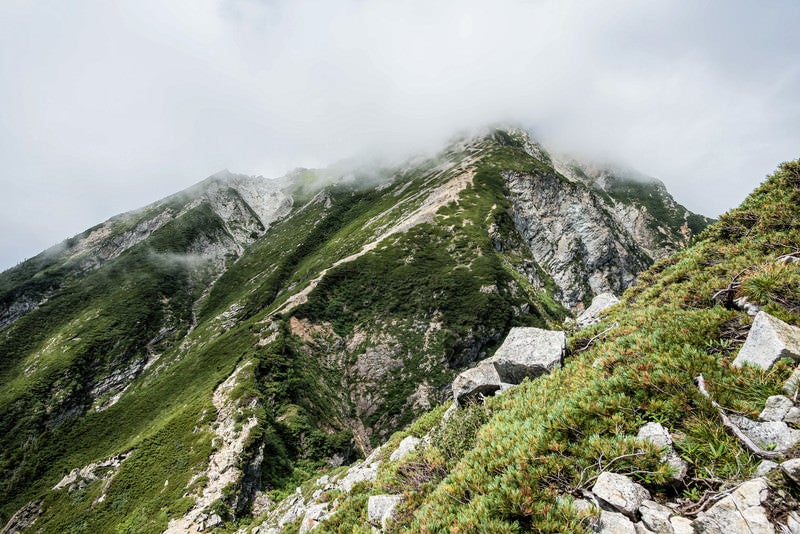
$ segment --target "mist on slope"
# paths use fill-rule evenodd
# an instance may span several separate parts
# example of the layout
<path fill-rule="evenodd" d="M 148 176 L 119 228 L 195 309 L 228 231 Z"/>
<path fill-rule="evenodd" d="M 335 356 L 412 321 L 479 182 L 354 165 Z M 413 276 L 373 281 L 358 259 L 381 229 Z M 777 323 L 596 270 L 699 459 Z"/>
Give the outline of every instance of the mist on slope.
<path fill-rule="evenodd" d="M 592 3 L 548 0 L 529 2 L 511 0 L 444 2 L 221 0 L 111 3 L 89 0 L 66 3 L 9 0 L 0 9 L 0 70 L 5 76 L 0 91 L 0 185 L 5 201 L 0 217 L 0 268 L 4 268 L 102 220 L 169 195 L 222 168 L 253 175 L 278 176 L 295 167 L 320 168 L 343 158 L 395 160 L 442 146 L 455 132 L 507 121 L 525 125 L 546 145 L 587 158 L 617 161 L 663 180 L 681 204 L 711 217 L 737 204 L 780 161 L 796 157 L 800 139 L 800 71 L 796 59 L 800 5 L 792 1 L 663 2 L 658 4 L 621 0 Z"/>

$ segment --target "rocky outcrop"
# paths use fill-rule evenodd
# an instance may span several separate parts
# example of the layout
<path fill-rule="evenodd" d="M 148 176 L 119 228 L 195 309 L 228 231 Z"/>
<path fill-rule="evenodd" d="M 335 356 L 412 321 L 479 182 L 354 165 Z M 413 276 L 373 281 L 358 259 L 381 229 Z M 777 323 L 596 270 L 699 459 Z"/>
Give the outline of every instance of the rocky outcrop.
<path fill-rule="evenodd" d="M 612 219 L 595 193 L 583 184 L 570 181 L 554 172 L 533 174 L 508 171 L 504 176 L 513 204 L 513 218 L 518 231 L 526 241 L 537 264 L 549 274 L 559 289 L 557 297 L 566 307 L 575 308 L 594 295 L 607 292 L 619 294 L 633 283 L 637 274 L 646 268 L 651 261 L 628 232 Z"/>
<path fill-rule="evenodd" d="M 369 497 L 368 504 L 368 520 L 371 525 L 381 531 L 385 528 L 387 521 L 392 518 L 397 507 L 403 500 L 402 496 L 398 495 L 388 495 L 376 495 Z"/>
<path fill-rule="evenodd" d="M 0 534 L 18 534 L 24 532 L 31 527 L 42 514 L 42 501 L 38 500 L 30 503 L 17 511 L 8 521 L 0 531 Z"/>
<path fill-rule="evenodd" d="M 462 405 L 475 397 L 493 395 L 498 391 L 520 383 L 526 378 L 534 378 L 551 373 L 553 369 L 562 365 L 566 349 L 566 337 L 563 331 L 553 331 L 530 327 L 517 327 L 511 329 L 503 344 L 498 348 L 494 356 L 482 361 L 475 367 L 465 370 L 456 377 L 452 386 L 453 396 L 457 404 Z"/>
<path fill-rule="evenodd" d="M 393 451 L 389 458 L 390 461 L 398 461 L 400 460 L 416 449 L 416 447 L 420 444 L 421 440 L 413 436 L 408 436 L 402 440 L 395 451 Z"/>
<path fill-rule="evenodd" d="M 775 529 L 768 519 L 766 512 L 762 505 L 768 497 L 768 484 L 764 478 L 756 478 L 740 485 L 732 492 L 714 505 L 708 510 L 699 514 L 693 525 L 696 534 L 730 534 L 736 532 L 746 532 L 754 534 L 773 534 Z"/>
<path fill-rule="evenodd" d="M 769 369 L 780 359 L 786 357 L 800 362 L 800 328 L 788 324 L 762 311 L 756 315 L 746 340 L 733 363 L 736 368 L 746 364 L 757 366 L 763 369 Z"/>

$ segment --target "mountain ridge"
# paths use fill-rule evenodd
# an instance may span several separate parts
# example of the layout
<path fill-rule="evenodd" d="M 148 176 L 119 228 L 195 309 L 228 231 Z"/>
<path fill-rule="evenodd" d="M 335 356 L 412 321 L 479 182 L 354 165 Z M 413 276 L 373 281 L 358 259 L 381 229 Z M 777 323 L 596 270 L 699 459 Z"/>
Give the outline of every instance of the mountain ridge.
<path fill-rule="evenodd" d="M 650 203 L 683 215 L 659 221 L 663 232 L 652 229 L 653 214 L 640 201 L 601 195 L 583 181 L 560 175 L 546 151 L 521 130 L 504 130 L 455 143 L 435 157 L 377 172 L 380 178 L 364 185 L 347 173 L 332 177 L 324 171 L 299 170 L 285 180 L 269 181 L 225 172 L 140 210 L 110 220 L 65 242 L 64 252 L 37 257 L 0 275 L 0 301 L 6 322 L 0 328 L 3 440 L 3 518 L 40 495 L 46 509 L 39 524 L 52 531 L 79 523 L 91 528 L 165 529 L 170 521 L 184 516 L 194 528 L 207 507 L 225 518 L 246 517 L 253 502 L 273 502 L 327 462 L 342 463 L 367 454 L 390 434 L 445 399 L 454 372 L 491 353 L 511 326 L 554 326 L 603 291 L 621 292 L 654 258 L 689 244 L 683 229 L 691 215 L 655 190 Z M 66 508 L 67 496 L 51 489 L 67 472 L 119 454 L 130 454 L 106 482 L 90 481 L 74 509 Z M 224 471 L 237 474 L 222 488 L 207 474 L 215 445 L 236 461 Z M 585 224 L 565 230 L 561 205 L 584 217 Z M 157 496 L 146 492 L 156 481 L 167 489 Z"/>

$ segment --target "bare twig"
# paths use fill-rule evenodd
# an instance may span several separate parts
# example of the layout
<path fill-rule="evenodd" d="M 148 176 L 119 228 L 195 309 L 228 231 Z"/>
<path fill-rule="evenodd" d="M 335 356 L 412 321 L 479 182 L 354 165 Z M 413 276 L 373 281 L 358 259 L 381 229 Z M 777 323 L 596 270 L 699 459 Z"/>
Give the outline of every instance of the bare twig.
<path fill-rule="evenodd" d="M 723 306 L 728 309 L 733 309 L 734 307 L 733 297 L 736 291 L 740 286 L 741 284 L 737 281 L 740 276 L 752 268 L 752 266 L 745 268 L 736 274 L 731 280 L 727 287 L 716 292 L 712 297 L 712 301 L 716 301 L 724 295 L 724 299 L 722 302 Z"/>
<path fill-rule="evenodd" d="M 772 460 L 782 458 L 781 454 L 777 452 L 764 450 L 751 439 L 734 423 L 730 419 L 725 413 L 724 409 L 716 402 L 713 399 L 706 388 L 704 379 L 702 374 L 695 379 L 698 389 L 702 395 L 709 399 L 713 407 L 718 411 L 724 427 L 730 431 L 751 453 L 763 459 L 768 459 Z"/>
<path fill-rule="evenodd" d="M 615 322 L 610 326 L 606 329 L 593 337 L 589 340 L 585 346 L 575 351 L 575 354 L 582 352 L 589 349 L 594 342 L 599 338 L 603 337 L 604 338 L 607 333 L 619 325 L 619 322 Z"/>

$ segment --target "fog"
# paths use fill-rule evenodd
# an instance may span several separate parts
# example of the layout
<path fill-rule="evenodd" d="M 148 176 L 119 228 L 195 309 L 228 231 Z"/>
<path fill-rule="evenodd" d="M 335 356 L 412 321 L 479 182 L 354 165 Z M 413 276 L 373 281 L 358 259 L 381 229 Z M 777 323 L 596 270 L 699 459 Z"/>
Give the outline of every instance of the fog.
<path fill-rule="evenodd" d="M 331 1 L 209 0 L 108 2 L 100 0 L 4 0 L 0 6 L 0 189 L 5 204 L 0 212 L 0 270 L 120 212 L 134 209 L 186 187 L 225 167 L 239 173 L 278 176 L 297 166 L 322 167 L 345 158 L 390 157 L 435 150 L 457 131 L 505 121 L 521 124 L 558 150 L 623 164 L 663 180 L 678 201 L 695 211 L 714 217 L 739 203 L 779 162 L 800 157 L 800 3 L 793 0 L 760 2 L 525 1 Z"/>

